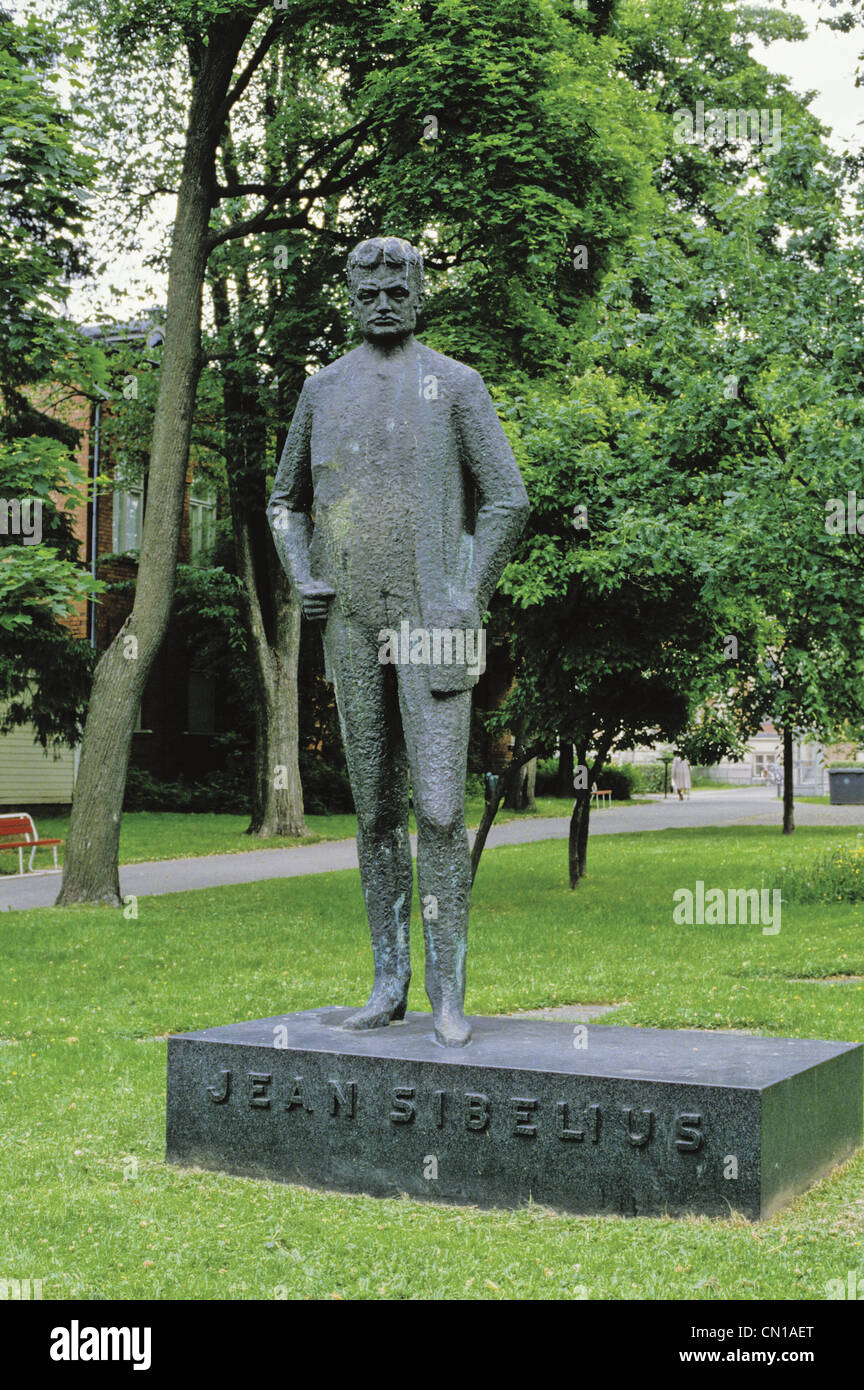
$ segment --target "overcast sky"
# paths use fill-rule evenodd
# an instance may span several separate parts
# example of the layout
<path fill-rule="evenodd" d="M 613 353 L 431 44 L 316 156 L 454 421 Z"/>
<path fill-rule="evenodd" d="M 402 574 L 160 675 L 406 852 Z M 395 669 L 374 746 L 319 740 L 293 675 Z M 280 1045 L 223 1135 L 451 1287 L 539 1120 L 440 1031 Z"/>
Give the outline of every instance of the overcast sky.
<path fill-rule="evenodd" d="M 858 55 L 864 45 L 864 30 L 854 30 L 848 34 L 837 33 L 817 24 L 819 17 L 833 13 L 827 3 L 818 4 L 811 0 L 788 0 L 783 8 L 803 18 L 810 32 L 808 38 L 800 43 L 779 41 L 768 46 L 757 43 L 753 45 L 754 56 L 768 68 L 790 78 L 793 86 L 799 93 L 814 89 L 818 94 L 811 106 L 814 114 L 834 132 L 834 144 L 839 151 L 860 147 L 864 133 L 864 88 L 858 89 L 854 84 Z"/>
<path fill-rule="evenodd" d="M 860 147 L 864 133 L 864 88 L 855 88 L 854 81 L 859 52 L 864 46 L 864 29 L 842 34 L 818 26 L 819 16 L 831 13 L 826 0 L 787 0 L 783 7 L 803 18 L 810 32 L 802 43 L 777 42 L 767 46 L 754 42 L 754 56 L 770 69 L 788 76 L 797 91 L 815 90 L 818 94 L 810 109 L 833 131 L 832 142 L 839 151 Z M 94 289 L 94 285 L 76 287 L 69 301 L 69 310 L 77 321 L 92 321 L 101 311 L 120 317 L 133 317 L 149 306 L 165 302 L 166 278 L 143 266 L 141 256 L 131 255 L 116 258 Z M 165 197 L 158 199 L 158 214 L 168 220 L 173 213 L 173 199 Z M 120 301 L 110 296 L 110 285 L 124 292 Z"/>

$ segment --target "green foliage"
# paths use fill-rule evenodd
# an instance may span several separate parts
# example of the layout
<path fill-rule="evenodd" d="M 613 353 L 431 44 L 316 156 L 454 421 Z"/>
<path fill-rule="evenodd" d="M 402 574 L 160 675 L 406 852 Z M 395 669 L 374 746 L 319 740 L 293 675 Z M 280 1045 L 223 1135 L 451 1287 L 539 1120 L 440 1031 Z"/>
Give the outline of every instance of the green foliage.
<path fill-rule="evenodd" d="M 0 12 L 0 159 L 4 172 L 0 185 L 0 300 L 3 304 L 4 331 L 0 338 L 0 394 L 6 427 L 29 423 L 35 407 L 25 394 L 28 387 L 54 379 L 60 356 L 96 371 L 97 359 L 71 325 L 58 315 L 58 304 L 64 297 L 64 282 L 85 268 L 82 246 L 87 188 L 96 173 L 94 157 L 82 149 L 77 124 L 82 82 L 69 74 L 68 61 L 73 55 L 48 24 L 32 15 L 20 22 Z M 68 97 L 64 107 L 56 87 L 64 78 Z M 65 71 L 58 65 L 65 58 Z"/>
<path fill-rule="evenodd" d="M 602 275 L 652 202 L 647 171 L 658 154 L 657 127 L 647 102 L 619 72 L 620 46 L 603 24 L 534 0 L 428 3 L 418 8 L 393 3 L 320 12 L 310 27 L 285 25 L 234 111 L 223 136 L 218 175 L 222 190 L 212 221 L 217 243 L 208 262 L 220 331 L 207 346 L 247 377 L 247 387 L 277 434 L 285 426 L 310 359 L 325 363 L 347 346 L 341 271 L 350 243 L 385 226 L 413 239 L 425 250 L 430 279 L 424 333 L 432 345 L 474 363 L 491 376 L 559 370 L 593 326 L 593 305 Z M 134 113 L 143 141 L 162 150 L 160 170 L 143 169 L 140 142 L 120 143 L 113 106 L 99 111 L 115 153 L 110 172 L 126 224 L 129 189 L 177 179 L 170 139 L 183 78 L 178 50 L 153 48 L 156 14 L 146 5 L 137 17 L 133 47 L 124 12 L 96 3 L 106 39 L 116 25 L 125 69 L 115 73 L 123 91 L 134 69 L 156 67 L 153 104 Z M 115 43 L 106 43 L 98 59 L 113 77 L 119 64 Z M 573 248 L 588 243 L 591 249 L 586 269 L 573 268 Z M 250 53 L 272 17 L 263 12 L 249 38 Z M 183 40 L 182 7 L 176 6 L 174 39 Z M 303 209 L 298 209 L 298 168 L 304 168 Z"/>
<path fill-rule="evenodd" d="M 63 422 L 57 403 L 63 393 L 100 380 L 101 357 L 57 311 L 69 277 L 81 272 L 85 189 L 94 177 L 94 159 L 81 149 L 76 120 L 80 82 L 67 80 L 67 102 L 62 104 L 55 86 L 61 79 L 58 59 L 71 57 L 49 25 L 31 16 L 20 23 L 0 12 L 0 283 L 4 330 L 0 336 L 0 502 L 28 512 L 27 532 L 4 525 L 0 548 L 0 733 L 30 722 L 42 746 L 76 742 L 80 736 L 91 669 L 91 652 L 60 621 L 101 588 L 79 565 L 68 511 L 85 496 L 86 481 L 72 454 L 77 432 Z"/>
<path fill-rule="evenodd" d="M 783 80 L 755 63 L 746 35 L 801 37 L 800 21 L 710 2 L 695 12 L 684 0 L 622 5 L 614 29 L 628 78 L 654 102 L 666 156 L 654 169 L 655 188 L 665 205 L 645 235 L 636 234 L 599 289 L 605 311 L 580 366 L 561 392 L 536 383 L 502 403 L 531 497 L 532 515 L 521 552 L 504 576 L 518 685 L 488 723 L 494 731 L 515 730 L 525 751 L 551 751 L 557 735 L 573 739 L 584 758 L 640 743 L 669 741 L 695 765 L 740 755 L 744 739 L 768 716 L 781 728 L 825 730 L 862 719 L 859 652 L 864 601 L 854 544 L 825 534 L 825 496 L 845 496 L 861 453 L 858 302 L 860 230 L 844 206 L 842 170 L 824 146 L 817 123 Z M 701 101 L 706 108 L 765 107 L 782 118 L 783 136 L 777 148 L 742 142 L 676 144 L 674 114 Z"/>
<path fill-rule="evenodd" d="M 342 273 L 347 248 L 357 239 L 386 227 L 412 238 L 426 253 L 430 285 L 424 335 L 435 346 L 476 364 L 493 378 L 561 370 L 593 328 L 597 285 L 652 201 L 648 170 L 659 150 L 651 106 L 620 73 L 620 45 L 610 32 L 608 6 L 589 17 L 537 0 L 433 0 L 420 6 L 389 3 L 290 9 L 281 20 L 262 4 L 237 7 L 238 24 L 255 16 L 240 63 L 255 57 L 251 80 L 222 128 L 216 169 L 208 270 L 216 330 L 205 345 L 217 364 L 203 378 L 198 417 L 222 393 L 223 448 L 236 528 L 245 525 L 256 559 L 254 578 L 244 567 L 245 582 L 257 586 L 265 633 L 274 630 L 262 548 L 272 545 L 263 528 L 266 464 L 276 455 L 308 365 L 328 362 L 348 345 Z M 201 5 L 197 33 L 185 4 L 129 6 L 90 0 L 83 7 L 98 20 L 101 38 L 95 114 L 118 226 L 128 227 L 130 192 L 142 208 L 149 185 L 176 186 L 180 137 L 203 41 L 214 41 L 227 12 L 220 5 Z M 147 438 L 155 379 L 141 377 L 136 401 L 121 404 L 125 439 Z M 334 711 L 323 708 L 317 671 L 303 674 L 303 710 L 323 713 L 328 737 Z M 573 266 L 575 245 L 591 245 L 586 269 Z M 137 78 L 146 79 L 150 100 L 142 104 L 132 89 Z"/>
<path fill-rule="evenodd" d="M 805 861 L 782 867 L 771 879 L 771 887 L 782 891 L 782 903 L 815 903 L 864 902 L 864 846 L 860 833 L 854 842 L 833 845 Z"/>
<path fill-rule="evenodd" d="M 611 791 L 613 801 L 626 801 L 631 799 L 635 786 L 636 780 L 630 766 L 626 764 L 614 765 L 606 764 L 601 769 L 597 777 L 596 782 L 598 789 Z"/>
<path fill-rule="evenodd" d="M 694 767 L 712 767 L 724 759 L 737 760 L 745 759 L 748 749 L 746 743 L 728 712 L 719 711 L 709 706 L 676 741 L 676 753 L 687 760 Z"/>
<path fill-rule="evenodd" d="M 751 38 L 767 43 L 780 38 L 793 42 L 806 37 L 806 25 L 799 16 L 744 3 L 729 4 L 722 0 L 701 0 L 697 7 L 689 0 L 622 0 L 615 29 L 623 47 L 623 68 L 636 87 L 651 98 L 663 130 L 664 156 L 654 167 L 654 181 L 667 207 L 680 206 L 698 214 L 701 225 L 714 225 L 713 204 L 719 189 L 739 190 L 764 167 L 766 152 L 753 142 L 679 143 L 674 140 L 674 114 L 682 108 L 694 113 L 700 101 L 706 110 L 752 108 L 779 111 L 784 130 L 804 125 L 813 134 L 819 127 L 785 77 L 769 71 L 754 57 Z"/>
<path fill-rule="evenodd" d="M 354 804 L 343 756 L 340 763 L 335 765 L 304 749 L 299 757 L 304 799 L 304 808 L 310 815 L 353 814 Z"/>
<path fill-rule="evenodd" d="M 139 812 L 210 813 L 235 813 L 249 803 L 249 758 L 242 751 L 235 748 L 225 767 L 191 783 L 179 781 L 164 781 L 138 766 L 130 765 L 124 798 L 124 811 Z"/>
<path fill-rule="evenodd" d="M 859 697 L 860 567 L 849 538 L 827 536 L 817 517 L 829 485 L 842 497 L 860 460 L 860 240 L 840 173 L 804 103 L 754 59 L 751 38 L 801 37 L 799 19 L 762 8 L 672 0 L 593 7 L 590 14 L 533 0 L 433 0 L 417 8 L 393 3 L 291 10 L 223 131 L 210 272 L 218 330 L 208 347 L 226 356 L 211 378 L 239 388 L 240 421 L 264 422 L 268 444 L 278 444 L 306 369 L 346 349 L 340 268 L 350 242 L 385 225 L 420 242 L 430 270 L 425 335 L 434 345 L 473 362 L 499 387 L 500 408 L 524 468 L 534 511 L 524 546 L 502 585 L 519 685 L 489 727 L 517 729 L 524 745 L 549 753 L 563 733 L 595 753 L 660 738 L 676 743 L 696 763 L 735 753 L 763 716 L 799 730 L 864 719 Z M 100 60 L 125 83 L 148 64 L 154 70 L 154 101 L 134 118 L 164 152 L 159 175 L 169 184 L 177 172 L 171 141 L 201 34 L 216 33 L 228 13 L 221 5 L 118 5 L 91 0 L 107 37 Z M 782 145 L 675 143 L 675 112 L 704 106 L 767 108 L 783 117 Z M 257 514 L 264 487 L 260 455 L 237 430 L 225 440 L 234 482 Z M 143 188 L 141 141 L 117 150 L 113 176 Z M 262 38 L 271 12 L 256 4 L 237 8 L 238 23 L 254 18 L 245 54 Z M 576 243 L 589 251 L 585 270 L 572 265 Z M 731 661 L 723 646 L 730 634 L 739 648 Z"/>
<path fill-rule="evenodd" d="M 124 810 L 134 812 L 158 812 L 236 814 L 238 810 L 247 814 L 251 803 L 251 747 L 248 737 L 242 740 L 226 739 L 228 755 L 222 768 L 194 781 L 166 781 L 135 765 L 130 766 L 124 800 Z M 353 802 L 345 768 L 334 767 L 317 757 L 301 753 L 300 764 L 304 795 L 304 810 L 313 817 L 353 813 Z"/>
<path fill-rule="evenodd" d="M 779 728 L 830 734 L 847 723 L 858 727 L 863 716 L 860 656 L 864 598 L 858 534 L 832 532 L 825 523 L 830 501 L 859 487 L 864 420 L 859 384 L 862 363 L 856 294 L 862 271 L 861 214 L 843 210 L 844 186 L 840 164 L 801 126 L 772 159 L 747 198 L 716 196 L 711 227 L 688 227 L 671 218 L 663 235 L 639 245 L 630 268 L 608 289 L 609 321 L 598 339 L 632 384 L 662 405 L 659 448 L 698 485 L 694 500 L 710 523 L 701 557 L 706 592 L 725 606 L 736 649 L 728 664 L 738 677 L 738 693 L 717 703 L 719 726 L 744 699 Z M 694 761 L 708 761 L 705 751 L 694 746 Z"/>
<path fill-rule="evenodd" d="M 669 785 L 669 767 L 660 761 L 647 763 L 631 764 L 621 764 L 631 768 L 634 781 L 634 791 L 641 793 L 662 793 Z"/>
<path fill-rule="evenodd" d="M 55 546 L 2 544 L 0 548 L 0 734 L 30 722 L 42 747 L 59 743 L 74 744 L 80 736 L 92 668 L 92 652 L 87 644 L 72 637 L 59 620 L 67 616 L 75 601 L 82 601 L 100 587 L 83 571 L 62 556 Z M 0 475 L 4 450 L 0 442 Z"/>
<path fill-rule="evenodd" d="M 592 302 L 603 273 L 644 215 L 652 197 L 646 175 L 659 150 L 651 107 L 619 73 L 619 43 L 598 22 L 587 27 L 577 16 L 531 0 L 456 4 L 450 0 L 411 11 L 395 4 L 382 27 L 382 44 L 393 47 L 394 65 L 376 63 L 372 73 L 366 52 L 351 68 L 365 79 L 356 96 L 361 111 L 365 102 L 380 133 L 380 157 L 369 189 L 371 217 L 357 230 L 393 226 L 419 241 L 432 268 L 441 268 L 427 314 L 428 338 L 435 347 L 471 362 L 494 380 L 515 368 L 528 375 L 560 371 L 591 322 Z M 586 268 L 575 269 L 572 258 L 578 244 L 590 247 Z M 423 138 L 426 115 L 436 119 L 435 138 Z"/>
<path fill-rule="evenodd" d="M 559 736 L 575 743 L 583 761 L 592 749 L 610 750 L 681 737 L 709 696 L 730 709 L 739 677 L 723 658 L 723 637 L 734 617 L 740 629 L 743 605 L 716 591 L 706 559 L 710 527 L 723 501 L 718 495 L 707 508 L 702 477 L 690 475 L 666 446 L 665 410 L 649 394 L 598 368 L 571 381 L 565 396 L 538 389 L 520 396 L 506 411 L 533 509 L 519 556 L 507 568 L 501 588 L 509 599 L 508 616 L 519 680 L 503 708 L 487 720 L 492 729 L 519 728 L 524 746 L 550 751 Z M 749 705 L 738 716 L 738 724 L 753 718 Z M 725 716 L 730 738 L 736 721 L 731 713 Z M 749 632 L 756 617 L 743 609 Z"/>

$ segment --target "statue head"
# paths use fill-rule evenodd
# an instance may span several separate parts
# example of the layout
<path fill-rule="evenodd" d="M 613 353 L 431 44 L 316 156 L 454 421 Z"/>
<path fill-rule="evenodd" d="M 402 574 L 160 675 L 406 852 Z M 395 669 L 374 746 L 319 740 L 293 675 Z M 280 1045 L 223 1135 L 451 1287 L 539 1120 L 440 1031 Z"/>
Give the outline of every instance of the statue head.
<path fill-rule="evenodd" d="M 374 341 L 395 341 L 412 333 L 423 302 L 423 263 L 421 253 L 403 238 L 381 236 L 362 241 L 350 253 L 347 261 L 346 272 L 352 310 L 358 325 L 365 338 Z"/>

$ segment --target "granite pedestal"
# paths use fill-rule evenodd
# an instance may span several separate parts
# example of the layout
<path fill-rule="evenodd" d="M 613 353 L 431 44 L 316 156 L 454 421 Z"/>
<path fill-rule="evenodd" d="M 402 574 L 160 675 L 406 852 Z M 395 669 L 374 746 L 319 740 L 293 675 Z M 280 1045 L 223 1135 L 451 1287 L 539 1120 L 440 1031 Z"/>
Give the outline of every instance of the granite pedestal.
<path fill-rule="evenodd" d="M 415 1013 L 385 1029 L 356 1033 L 338 1026 L 352 1009 L 324 1008 L 168 1038 L 167 1159 L 173 1163 L 343 1191 L 510 1208 L 531 1201 L 573 1213 L 767 1216 L 850 1156 L 862 1140 L 862 1044 L 661 1030 L 504 1018 L 473 1018 L 473 1040 L 465 1049 L 443 1048 L 433 1040 L 430 1015 Z"/>

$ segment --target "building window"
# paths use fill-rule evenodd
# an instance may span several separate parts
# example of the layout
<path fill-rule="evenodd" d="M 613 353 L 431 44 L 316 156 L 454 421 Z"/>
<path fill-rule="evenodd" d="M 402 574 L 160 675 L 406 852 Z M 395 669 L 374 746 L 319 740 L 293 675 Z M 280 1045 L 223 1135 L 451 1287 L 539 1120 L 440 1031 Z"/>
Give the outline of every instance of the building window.
<path fill-rule="evenodd" d="M 207 564 L 216 539 L 216 486 L 211 480 L 197 476 L 193 478 L 190 495 L 190 514 L 189 518 L 190 538 L 190 563 L 194 565 Z"/>
<path fill-rule="evenodd" d="M 118 554 L 140 550 L 143 530 L 144 496 L 144 479 L 143 472 L 135 474 L 121 457 L 117 464 L 114 476 L 115 486 L 113 500 L 113 551 Z"/>

